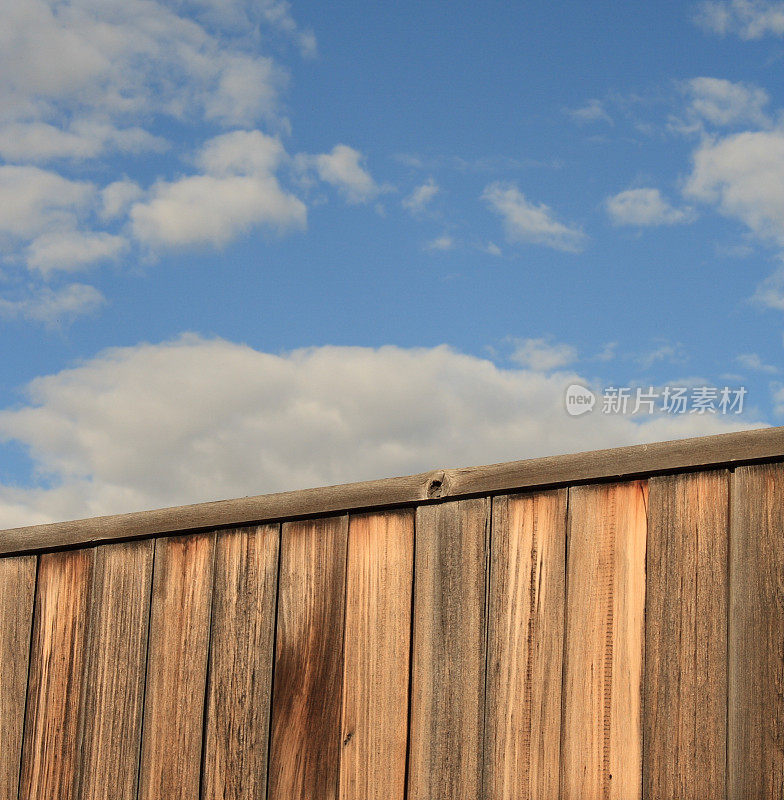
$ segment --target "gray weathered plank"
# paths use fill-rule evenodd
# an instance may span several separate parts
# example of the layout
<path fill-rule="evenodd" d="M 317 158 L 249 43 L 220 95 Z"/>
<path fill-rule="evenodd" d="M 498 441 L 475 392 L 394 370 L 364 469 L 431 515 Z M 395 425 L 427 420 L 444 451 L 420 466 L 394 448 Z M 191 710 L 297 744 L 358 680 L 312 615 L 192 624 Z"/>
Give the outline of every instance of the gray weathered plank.
<path fill-rule="evenodd" d="M 634 482 L 573 487 L 569 491 L 566 622 L 563 703 L 561 800 L 638 800 L 642 794 L 642 687 L 644 648 L 646 532 L 646 483 Z"/>
<path fill-rule="evenodd" d="M 490 514 L 490 503 L 487 497 L 418 507 L 416 519 L 414 618 L 408 800 L 431 800 L 436 797 L 454 800 L 476 800 L 481 794 L 486 634 L 486 575 Z"/>
<path fill-rule="evenodd" d="M 347 572 L 340 775 L 340 800 L 404 800 L 408 710 L 408 697 L 414 538 L 414 512 L 407 510 L 357 515 L 350 518 Z"/>
<path fill-rule="evenodd" d="M 728 800 L 780 800 L 784 793 L 784 467 L 780 465 L 741 467 L 733 475 L 731 495 L 730 564 L 728 774 Z"/>
<path fill-rule="evenodd" d="M 34 555 L 0 559 L 0 798 L 17 798 L 27 686 L 31 628 L 33 613 L 37 560 Z"/>
<path fill-rule="evenodd" d="M 719 470 L 650 479 L 647 579 L 644 714 L 643 796 L 646 800 L 724 798 L 726 790 L 727 652 L 728 471 Z"/>
<path fill-rule="evenodd" d="M 637 476 L 784 457 L 784 427 L 779 427 L 665 442 L 459 469 L 442 469 L 410 476 L 250 497 L 150 511 L 10 529 L 0 532 L 0 555 L 159 534 L 245 525 L 305 516 L 418 503 L 436 498 L 443 499 L 494 492 L 507 492 L 525 488 L 565 485 L 573 482 Z"/>
<path fill-rule="evenodd" d="M 348 518 L 343 516 L 287 523 L 282 527 L 276 648 L 269 771 L 268 800 L 335 800 L 338 790 L 345 589 Z"/>
<path fill-rule="evenodd" d="M 567 489 L 525 495 L 501 496 L 493 499 L 490 574 L 487 694 L 485 724 L 485 756 L 484 783 L 486 800 L 558 800 L 559 786 L 561 697 L 565 596 L 565 558 Z"/>
<path fill-rule="evenodd" d="M 268 744 L 279 543 L 279 525 L 267 525 L 218 533 L 217 537 L 207 704 L 206 737 L 204 745 L 203 800 L 258 800 L 266 797 Z"/>
<path fill-rule="evenodd" d="M 215 535 L 201 535 L 156 540 L 148 651 L 139 794 L 139 800 L 193 800 L 199 796 L 203 712 L 207 666 Z"/>

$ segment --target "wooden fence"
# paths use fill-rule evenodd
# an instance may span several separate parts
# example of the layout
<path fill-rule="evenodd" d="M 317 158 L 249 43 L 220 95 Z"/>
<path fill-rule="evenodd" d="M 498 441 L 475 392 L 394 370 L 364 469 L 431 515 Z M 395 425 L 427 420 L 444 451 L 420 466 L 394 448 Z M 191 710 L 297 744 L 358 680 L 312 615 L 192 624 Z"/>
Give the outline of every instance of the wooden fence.
<path fill-rule="evenodd" d="M 417 476 L 0 532 L 0 800 L 494 800 L 781 799 L 784 792 L 784 429 L 780 428 Z"/>

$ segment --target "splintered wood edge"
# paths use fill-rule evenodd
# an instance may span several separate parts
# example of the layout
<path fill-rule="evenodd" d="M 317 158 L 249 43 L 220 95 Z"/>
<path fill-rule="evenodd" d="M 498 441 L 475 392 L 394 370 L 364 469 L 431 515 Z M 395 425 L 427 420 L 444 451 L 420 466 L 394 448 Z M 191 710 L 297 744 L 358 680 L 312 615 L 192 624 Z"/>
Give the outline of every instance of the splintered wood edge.
<path fill-rule="evenodd" d="M 415 475 L 197 504 L 124 514 L 0 530 L 0 556 L 151 536 L 230 527 L 342 512 L 377 509 L 441 501 L 461 497 L 605 480 L 648 476 L 657 474 L 784 459 L 784 430 L 784 426 L 724 434 L 457 469 L 440 469 Z"/>

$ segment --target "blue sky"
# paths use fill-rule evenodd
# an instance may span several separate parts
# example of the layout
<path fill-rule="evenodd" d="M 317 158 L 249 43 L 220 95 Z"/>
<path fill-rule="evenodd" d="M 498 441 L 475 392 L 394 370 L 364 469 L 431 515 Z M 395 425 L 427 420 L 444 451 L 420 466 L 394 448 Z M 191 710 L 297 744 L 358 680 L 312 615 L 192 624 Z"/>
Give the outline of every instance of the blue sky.
<path fill-rule="evenodd" d="M 0 372 L 0 511 L 8 525 L 389 475 L 447 464 L 468 464 L 774 424 L 784 415 L 782 315 L 784 311 L 784 3 L 748 0 L 695 3 L 471 3 L 322 4 L 273 0 L 125 0 L 10 0 L 0 12 L 0 314 L 4 344 Z M 564 415 L 563 389 L 573 381 L 592 387 L 745 386 L 749 393 L 741 415 Z"/>

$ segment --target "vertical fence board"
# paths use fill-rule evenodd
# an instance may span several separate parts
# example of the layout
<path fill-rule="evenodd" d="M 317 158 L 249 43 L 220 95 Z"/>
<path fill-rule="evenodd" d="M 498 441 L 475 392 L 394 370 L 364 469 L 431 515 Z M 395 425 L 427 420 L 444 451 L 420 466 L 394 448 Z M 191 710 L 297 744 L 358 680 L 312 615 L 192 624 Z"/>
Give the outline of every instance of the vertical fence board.
<path fill-rule="evenodd" d="M 737 468 L 732 483 L 730 547 L 729 708 L 728 741 L 728 800 L 780 800 L 784 794 L 784 466 L 777 464 Z"/>
<path fill-rule="evenodd" d="M 725 797 L 726 726 L 727 718 L 727 606 L 728 474 L 725 470 L 650 478 L 650 487 L 647 574 L 646 655 L 644 705 L 644 797 L 648 800 L 663 798 L 694 800 Z"/>
<path fill-rule="evenodd" d="M 96 548 L 90 610 L 90 624 L 86 657 L 86 677 L 80 712 L 79 777 L 78 797 L 82 800 L 132 800 L 136 798 L 148 625 L 150 585 L 154 544 L 151 540 L 107 545 Z"/>
<path fill-rule="evenodd" d="M 414 513 L 408 510 L 353 516 L 350 521 L 347 572 L 340 777 L 340 800 L 404 800 L 408 710 L 408 696 L 414 537 Z"/>
<path fill-rule="evenodd" d="M 28 672 L 28 664 L 35 589 L 36 556 L 21 556 L 0 559 L 0 798 L 10 800 L 17 797 L 19 778 Z"/>
<path fill-rule="evenodd" d="M 199 796 L 202 726 L 207 664 L 215 535 L 210 533 L 160 539 L 156 541 L 150 623 L 139 796 L 140 800 L 193 800 Z"/>
<path fill-rule="evenodd" d="M 285 523 L 282 528 L 275 671 L 274 676 L 272 733 L 269 770 L 269 800 L 334 800 L 338 789 L 344 613 L 348 517 L 342 516 Z"/>
<path fill-rule="evenodd" d="M 567 606 L 565 648 L 562 748 L 562 799 L 638 800 L 642 792 L 642 676 L 643 672 L 647 485 L 636 482 L 574 487 L 570 488 L 567 571 Z"/>
<path fill-rule="evenodd" d="M 218 533 L 217 537 L 213 602 L 203 782 L 203 800 L 263 800 L 266 794 L 268 742 L 279 543 L 279 525 L 266 525 Z"/>
<path fill-rule="evenodd" d="M 40 558 L 31 655 L 22 767 L 21 799 L 26 800 L 69 800 L 76 796 L 79 756 L 77 744 L 80 700 L 85 683 L 85 658 L 87 639 L 92 568 L 94 560 L 94 548 L 61 553 L 43 554 Z"/>
<path fill-rule="evenodd" d="M 481 794 L 486 634 L 486 574 L 490 504 L 487 497 L 418 507 L 416 520 L 414 628 L 408 800 L 431 800 L 436 797 L 454 800 L 476 800 Z"/>
<path fill-rule="evenodd" d="M 558 800 L 559 790 L 561 695 L 565 592 L 566 489 L 527 495 L 497 497 L 493 499 L 491 550 L 484 786 L 486 800 Z"/>

